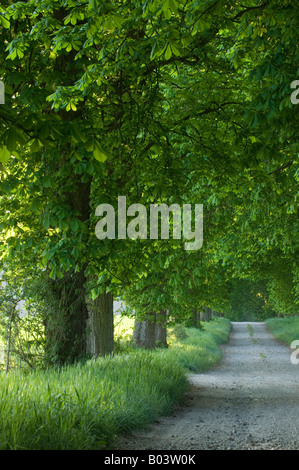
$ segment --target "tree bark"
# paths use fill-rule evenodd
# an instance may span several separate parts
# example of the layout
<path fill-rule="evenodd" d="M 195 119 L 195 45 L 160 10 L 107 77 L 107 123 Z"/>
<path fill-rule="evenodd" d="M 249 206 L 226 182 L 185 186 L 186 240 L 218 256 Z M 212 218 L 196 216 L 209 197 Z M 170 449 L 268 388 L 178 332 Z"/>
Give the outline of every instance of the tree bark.
<path fill-rule="evenodd" d="M 85 290 L 84 285 L 85 281 L 84 270 L 82 270 L 78 273 L 66 273 L 62 279 L 50 280 L 50 285 L 55 301 L 52 306 L 47 317 L 44 320 L 46 340 L 46 358 L 48 362 L 59 364 L 72 363 L 81 358 L 85 354 L 86 332 L 86 323 L 88 315 L 85 299 Z"/>
<path fill-rule="evenodd" d="M 212 312 L 210 308 L 204 306 L 203 311 L 200 312 L 200 321 L 210 321 L 212 317 Z"/>
<path fill-rule="evenodd" d="M 161 344 L 159 345 L 167 346 L 167 315 L 168 311 L 167 310 L 165 311 L 160 311 L 158 315 L 157 313 L 156 319 L 155 334 L 155 342 Z"/>
<path fill-rule="evenodd" d="M 196 310 L 193 310 L 192 316 L 193 326 L 196 328 L 201 328 L 201 313 L 199 312 L 195 309 Z"/>
<path fill-rule="evenodd" d="M 146 320 L 140 322 L 137 318 L 135 321 L 135 328 L 133 336 L 135 345 L 141 348 L 154 349 L 156 346 L 156 314 L 150 312 L 147 316 Z"/>
<path fill-rule="evenodd" d="M 137 346 L 139 345 L 141 333 L 143 325 L 143 322 L 139 322 L 136 318 L 135 321 L 133 335 L 133 340 L 135 345 Z"/>
<path fill-rule="evenodd" d="M 62 279 L 49 280 L 57 308 L 53 308 L 49 316 L 45 319 L 46 349 L 46 359 L 52 363 L 62 364 L 78 360 L 86 354 L 86 324 L 88 316 L 88 312 L 86 304 L 85 286 L 86 278 L 84 273 L 87 265 L 84 265 L 78 273 L 72 270 L 65 273 Z M 91 181 L 83 183 L 79 175 L 73 175 L 73 191 L 60 195 L 84 224 L 89 224 L 90 210 L 90 189 Z M 88 234 L 87 230 L 83 241 L 86 241 Z"/>
<path fill-rule="evenodd" d="M 104 292 L 97 297 L 94 301 L 88 301 L 88 307 L 89 315 L 87 325 L 87 329 L 88 333 L 87 336 L 86 349 L 87 353 L 92 354 L 94 357 L 112 355 L 114 348 L 114 328 L 113 305 L 113 297 L 111 293 L 106 293 Z"/>

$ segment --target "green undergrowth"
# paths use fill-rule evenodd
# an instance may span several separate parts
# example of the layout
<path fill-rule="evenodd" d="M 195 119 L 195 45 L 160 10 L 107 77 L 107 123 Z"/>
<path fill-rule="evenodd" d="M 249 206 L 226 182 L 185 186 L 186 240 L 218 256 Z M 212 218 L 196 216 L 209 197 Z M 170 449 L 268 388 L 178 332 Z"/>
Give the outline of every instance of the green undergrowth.
<path fill-rule="evenodd" d="M 293 316 L 295 317 L 271 318 L 266 320 L 265 323 L 269 330 L 274 336 L 274 337 L 290 346 L 293 340 L 299 340 L 299 316 Z"/>
<path fill-rule="evenodd" d="M 220 360 L 222 356 L 221 350 L 219 344 L 227 342 L 231 329 L 231 324 L 229 320 L 222 318 L 216 318 L 210 322 L 202 322 L 203 329 L 201 330 L 194 328 L 186 328 L 187 337 L 178 341 L 175 337 L 175 334 L 171 334 L 169 340 L 170 348 L 165 352 L 170 355 L 186 369 L 193 372 L 205 372 L 217 364 Z"/>
<path fill-rule="evenodd" d="M 217 363 L 221 357 L 221 351 L 218 344 L 228 339 L 230 328 L 230 322 L 224 319 L 215 319 L 201 330 L 190 328 L 185 330 L 186 335 L 185 339 L 178 339 L 174 329 L 170 335 L 168 348 L 160 348 L 153 351 L 141 350 L 130 350 L 111 357 L 102 358 L 59 369 L 37 370 L 27 373 L 16 371 L 0 375 L 0 449 L 67 450 L 88 450 L 109 447 L 115 436 L 128 431 L 144 427 L 159 416 L 169 413 L 175 403 L 181 400 L 188 387 L 187 371 L 205 371 Z"/>

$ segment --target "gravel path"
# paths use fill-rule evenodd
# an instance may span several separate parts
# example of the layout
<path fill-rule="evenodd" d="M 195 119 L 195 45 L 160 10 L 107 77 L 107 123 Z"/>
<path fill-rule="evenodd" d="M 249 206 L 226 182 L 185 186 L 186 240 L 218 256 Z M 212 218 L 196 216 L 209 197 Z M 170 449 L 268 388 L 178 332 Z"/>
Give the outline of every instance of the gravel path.
<path fill-rule="evenodd" d="M 117 449 L 136 450 L 140 449 L 151 450 L 212 450 L 239 449 L 266 450 L 270 449 L 291 450 L 299 450 L 299 365 L 292 364 L 290 359 L 292 350 L 276 341 L 268 331 L 264 323 L 256 322 L 233 322 L 233 327 L 229 343 L 222 347 L 223 357 L 221 364 L 209 372 L 202 374 L 194 374 L 190 376 L 191 387 L 186 397 L 186 403 L 175 410 L 172 416 L 161 419 L 146 431 L 135 433 L 119 441 Z"/>

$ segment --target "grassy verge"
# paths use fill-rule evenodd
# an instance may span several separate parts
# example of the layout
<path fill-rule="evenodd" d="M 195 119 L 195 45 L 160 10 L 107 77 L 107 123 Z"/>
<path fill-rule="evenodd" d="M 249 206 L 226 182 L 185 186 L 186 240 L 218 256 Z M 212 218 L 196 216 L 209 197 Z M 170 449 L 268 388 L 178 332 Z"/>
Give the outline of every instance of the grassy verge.
<path fill-rule="evenodd" d="M 175 329 L 170 330 L 169 340 L 170 348 L 166 352 L 187 370 L 198 373 L 207 371 L 218 363 L 222 356 L 221 350 L 219 344 L 227 342 L 231 329 L 231 324 L 229 320 L 222 318 L 215 318 L 212 322 L 202 322 L 203 330 L 199 330 L 195 328 L 186 328 L 187 338 L 179 340 L 176 338 Z"/>
<path fill-rule="evenodd" d="M 57 449 L 62 450 L 101 449 L 110 443 L 114 436 L 125 431 L 143 427 L 157 417 L 169 412 L 173 405 L 182 398 L 188 386 L 187 371 L 204 371 L 217 363 L 221 357 L 221 351 L 218 344 L 228 339 L 231 324 L 226 319 L 215 319 L 202 331 L 190 328 L 185 330 L 185 336 L 182 340 L 174 329 L 170 336 L 170 348 L 152 351 L 134 350 L 111 357 L 63 368 L 59 370 L 51 369 L 47 371 L 37 370 L 27 373 L 16 371 L 0 375 L 0 449 L 32 449 L 36 450 Z"/>
<path fill-rule="evenodd" d="M 272 318 L 265 320 L 265 322 L 269 330 L 274 336 L 274 337 L 283 342 L 289 345 L 295 340 L 299 340 L 299 317 L 286 317 L 282 318 Z"/>

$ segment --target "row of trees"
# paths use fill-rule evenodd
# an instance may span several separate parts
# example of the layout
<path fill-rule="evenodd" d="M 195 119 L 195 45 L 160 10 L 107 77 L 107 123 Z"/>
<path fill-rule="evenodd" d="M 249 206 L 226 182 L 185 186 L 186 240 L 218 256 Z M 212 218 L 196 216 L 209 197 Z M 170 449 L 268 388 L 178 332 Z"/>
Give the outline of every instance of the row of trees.
<path fill-rule="evenodd" d="M 4 271 L 10 274 L 12 282 L 31 287 L 37 280 L 45 289 L 31 289 L 31 297 L 43 316 L 46 355 L 54 364 L 75 360 L 86 353 L 86 341 L 96 356 L 113 352 L 113 297 L 121 296 L 137 314 L 138 324 L 162 316 L 169 310 L 172 318 L 182 321 L 207 308 L 227 314 L 232 310 L 232 291 L 235 280 L 264 285 L 266 307 L 283 314 L 298 313 L 298 177 L 298 142 L 295 135 L 299 109 L 290 100 L 292 83 L 298 71 L 298 16 L 294 2 L 286 0 L 242 1 L 207 0 L 200 2 L 173 0 L 66 1 L 16 2 L 6 0 L 1 7 L 0 78 L 5 82 L 6 104 L 0 106 L 1 214 L 1 257 Z M 119 239 L 99 241 L 95 236 L 96 206 L 107 202 L 117 207 L 118 196 L 126 196 L 128 204 L 204 204 L 204 244 L 199 251 L 185 251 L 184 240 Z"/>

